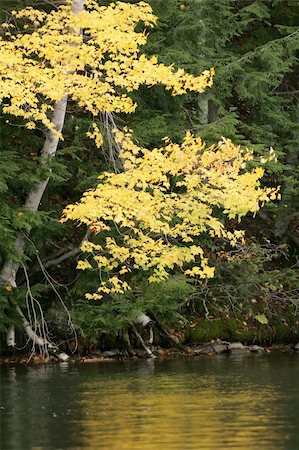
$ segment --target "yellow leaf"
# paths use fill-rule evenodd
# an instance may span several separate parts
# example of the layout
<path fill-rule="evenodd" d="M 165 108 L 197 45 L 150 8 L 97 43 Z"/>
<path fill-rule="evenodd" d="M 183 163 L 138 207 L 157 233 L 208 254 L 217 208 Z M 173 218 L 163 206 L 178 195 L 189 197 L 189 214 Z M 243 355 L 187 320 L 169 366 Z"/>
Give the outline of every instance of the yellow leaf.
<path fill-rule="evenodd" d="M 264 315 L 266 314 L 259 314 L 255 316 L 255 319 L 260 323 L 264 325 L 268 324 L 268 318 Z"/>
<path fill-rule="evenodd" d="M 10 284 L 8 284 L 4 286 L 4 289 L 9 292 L 10 292 L 14 289 L 13 288 Z"/>

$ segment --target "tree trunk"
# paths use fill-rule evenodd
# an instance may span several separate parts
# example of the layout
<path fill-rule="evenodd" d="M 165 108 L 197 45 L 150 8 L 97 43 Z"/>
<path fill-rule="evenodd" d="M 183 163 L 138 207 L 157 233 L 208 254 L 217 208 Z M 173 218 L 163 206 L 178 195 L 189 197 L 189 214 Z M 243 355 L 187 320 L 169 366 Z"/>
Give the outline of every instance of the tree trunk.
<path fill-rule="evenodd" d="M 32 212 L 36 212 L 39 208 L 40 203 L 49 181 L 49 177 L 42 181 L 33 189 L 29 193 L 24 204 L 24 208 Z M 59 139 L 52 131 L 48 131 L 46 137 L 45 143 L 41 152 L 41 156 L 44 164 L 55 155 L 59 143 Z M 19 262 L 15 262 L 9 259 L 4 265 L 1 271 L 0 276 L 4 283 L 13 286 L 11 287 L 16 287 L 16 277 L 20 264 Z M 55 105 L 52 121 L 57 131 L 61 132 L 63 127 L 65 116 L 67 101 L 67 95 Z M 20 259 L 23 255 L 26 241 L 26 236 L 23 234 L 19 234 L 16 239 L 15 246 L 16 251 Z M 26 231 L 28 235 L 31 230 L 29 226 Z"/>
<path fill-rule="evenodd" d="M 40 203 L 49 181 L 49 177 L 42 181 L 33 189 L 29 193 L 24 204 L 24 208 L 35 213 L 39 208 Z M 4 264 L 0 273 L 0 278 L 5 285 L 9 285 L 13 287 L 17 287 L 16 278 L 20 263 L 12 260 L 8 260 Z M 42 164 L 44 164 L 55 156 L 59 141 L 59 137 L 51 131 L 49 129 L 41 152 Z M 67 95 L 65 95 L 54 107 L 52 122 L 58 132 L 61 132 L 64 124 L 67 104 Z M 16 239 L 15 244 L 16 252 L 20 261 L 23 256 L 26 240 L 25 234 L 19 234 Z M 72 11 L 74 14 L 78 14 L 83 10 L 84 6 L 85 0 L 72 0 Z M 28 326 L 23 322 L 25 330 L 30 338 L 36 340 L 37 336 L 33 336 L 28 333 Z M 15 345 L 11 328 L 9 341 L 11 346 Z M 28 227 L 26 231 L 28 235 L 32 229 Z M 18 307 L 16 311 L 20 314 L 21 311 Z M 42 344 L 46 345 L 49 343 L 45 342 Z"/>
<path fill-rule="evenodd" d="M 201 96 L 203 97 L 198 100 L 198 114 L 200 122 L 203 127 L 207 125 L 216 121 L 218 116 L 218 109 L 217 105 L 213 100 L 205 98 L 205 94 Z"/>
<path fill-rule="evenodd" d="M 15 327 L 12 325 L 8 328 L 7 333 L 7 338 L 6 336 L 7 342 L 7 346 L 10 347 L 15 347 Z"/>
<path fill-rule="evenodd" d="M 204 94 L 202 94 L 198 99 L 198 115 L 200 122 L 201 125 L 204 126 L 208 124 L 209 110 L 208 104 L 208 100 Z"/>

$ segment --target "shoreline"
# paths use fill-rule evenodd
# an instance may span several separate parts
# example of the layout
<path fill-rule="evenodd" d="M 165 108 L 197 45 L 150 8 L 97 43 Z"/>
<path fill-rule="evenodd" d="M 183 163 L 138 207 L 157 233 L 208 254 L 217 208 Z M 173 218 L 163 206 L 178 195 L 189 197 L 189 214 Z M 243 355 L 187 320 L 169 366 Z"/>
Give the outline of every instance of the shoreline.
<path fill-rule="evenodd" d="M 249 345 L 245 345 L 240 342 L 230 342 L 217 340 L 202 344 L 186 345 L 183 352 L 175 347 L 165 348 L 157 346 L 152 346 L 152 356 L 150 356 L 142 349 L 134 349 L 134 353 L 131 357 L 123 350 L 115 349 L 101 352 L 97 351 L 81 355 L 70 356 L 66 361 L 61 361 L 55 355 L 44 356 L 38 353 L 33 354 L 28 353 L 9 356 L 0 356 L 0 366 L 11 365 L 45 365 L 65 363 L 72 364 L 81 364 L 105 362 L 135 361 L 148 359 L 159 360 L 171 360 L 181 358 L 186 358 L 213 357 L 221 355 L 229 357 L 232 356 L 238 356 L 243 357 L 253 355 L 261 356 L 279 352 L 280 353 L 299 354 L 299 344 L 275 344 L 268 346 L 261 346 L 253 344 Z"/>

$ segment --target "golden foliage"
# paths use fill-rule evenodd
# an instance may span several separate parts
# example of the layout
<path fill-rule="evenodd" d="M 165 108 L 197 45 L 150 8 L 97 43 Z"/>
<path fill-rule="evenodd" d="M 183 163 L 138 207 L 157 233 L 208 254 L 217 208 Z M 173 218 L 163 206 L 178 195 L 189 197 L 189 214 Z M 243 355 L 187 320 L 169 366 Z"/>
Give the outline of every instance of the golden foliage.
<path fill-rule="evenodd" d="M 176 71 L 171 67 L 159 64 L 156 57 L 148 58 L 140 53 L 139 47 L 147 42 L 147 28 L 155 25 L 156 19 L 149 4 L 142 2 L 135 4 L 117 2 L 106 6 L 99 6 L 97 2 L 88 0 L 84 11 L 76 15 L 71 12 L 71 1 L 48 14 L 30 7 L 20 11 L 12 11 L 15 17 L 25 22 L 21 30 L 17 31 L 12 24 L 2 24 L 5 36 L 0 38 L 0 101 L 4 104 L 3 113 L 24 118 L 29 129 L 33 129 L 37 121 L 55 132 L 49 116 L 54 104 L 67 95 L 81 107 L 90 112 L 96 117 L 101 111 L 133 112 L 137 106 L 126 93 L 138 89 L 141 84 L 149 85 L 162 84 L 175 95 L 190 91 L 202 92 L 204 87 L 212 85 L 212 72 L 206 70 L 201 76 L 195 77 L 186 73 L 181 69 Z M 136 32 L 136 26 L 142 20 L 145 31 Z M 94 130 L 97 136 L 97 145 L 101 145 L 98 131 Z M 82 34 L 78 30 L 84 30 L 84 40 Z"/>
<path fill-rule="evenodd" d="M 201 139 L 187 132 L 182 145 L 171 142 L 167 139 L 164 147 L 150 150 L 137 146 L 132 140 L 129 132 L 116 131 L 116 138 L 122 148 L 121 157 L 125 170 L 119 174 L 105 173 L 100 176 L 100 182 L 97 188 L 86 192 L 78 204 L 67 206 L 63 220 L 76 220 L 94 229 L 101 237 L 101 246 L 86 241 L 82 247 L 83 252 L 90 253 L 93 268 L 98 268 L 102 280 L 97 292 L 93 294 L 87 294 L 87 298 L 100 299 L 104 293 L 113 292 L 122 293 L 130 287 L 125 280 L 127 273 L 135 269 L 147 271 L 149 282 L 158 282 L 167 279 L 169 271 L 177 267 L 189 266 L 185 274 L 194 277 L 209 278 L 214 276 L 214 268 L 209 266 L 202 247 L 193 242 L 202 234 L 225 239 L 234 245 L 243 239 L 244 234 L 242 230 L 228 231 L 215 213 L 220 208 L 229 219 L 240 218 L 249 212 L 256 213 L 262 204 L 277 196 L 277 188 L 261 187 L 260 181 L 265 171 L 260 167 L 245 171 L 246 163 L 253 158 L 252 152 L 243 151 L 229 140 L 224 139 L 215 146 L 206 148 Z M 86 269 L 91 267 L 90 261 L 79 261 L 79 268 Z"/>

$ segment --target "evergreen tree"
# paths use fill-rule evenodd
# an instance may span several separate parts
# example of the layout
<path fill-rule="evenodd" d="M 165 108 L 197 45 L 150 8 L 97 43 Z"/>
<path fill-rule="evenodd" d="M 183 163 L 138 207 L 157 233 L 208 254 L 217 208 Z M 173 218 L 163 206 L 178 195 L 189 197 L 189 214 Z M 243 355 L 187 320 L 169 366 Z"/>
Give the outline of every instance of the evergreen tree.
<path fill-rule="evenodd" d="M 298 245 L 298 158 L 298 95 L 299 6 L 297 1 L 219 0 L 216 6 L 209 0 L 198 1 L 192 0 L 183 2 L 170 0 L 150 2 L 159 18 L 157 25 L 149 40 L 146 51 L 156 53 L 163 62 L 176 63 L 194 73 L 200 72 L 204 67 L 215 67 L 216 74 L 214 87 L 200 98 L 189 96 L 170 103 L 167 95 L 162 91 L 141 92 L 140 107 L 130 123 L 141 143 L 156 145 L 158 139 L 168 132 L 172 136 L 179 136 L 179 129 L 190 128 L 198 132 L 209 144 L 223 136 L 231 138 L 236 142 L 253 147 L 261 154 L 271 146 L 276 150 L 279 162 L 268 166 L 269 179 L 282 185 L 283 200 L 279 205 L 262 212 L 261 216 L 265 222 L 259 226 L 269 228 L 265 234 L 272 239 Z"/>

